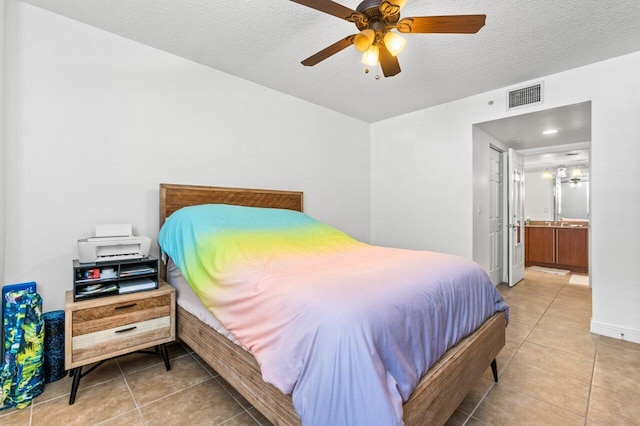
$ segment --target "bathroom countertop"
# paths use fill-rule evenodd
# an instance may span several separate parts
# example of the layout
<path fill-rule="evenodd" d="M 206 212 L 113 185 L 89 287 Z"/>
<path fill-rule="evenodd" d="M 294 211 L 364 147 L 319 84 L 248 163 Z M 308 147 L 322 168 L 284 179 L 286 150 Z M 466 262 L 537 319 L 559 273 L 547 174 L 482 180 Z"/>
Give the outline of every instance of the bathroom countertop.
<path fill-rule="evenodd" d="M 569 221 L 532 221 L 528 224 L 524 226 L 529 227 L 533 227 L 554 228 L 558 228 L 567 229 L 565 228 L 574 229 L 585 229 L 589 228 L 589 222 L 575 221 L 577 222 Z"/>

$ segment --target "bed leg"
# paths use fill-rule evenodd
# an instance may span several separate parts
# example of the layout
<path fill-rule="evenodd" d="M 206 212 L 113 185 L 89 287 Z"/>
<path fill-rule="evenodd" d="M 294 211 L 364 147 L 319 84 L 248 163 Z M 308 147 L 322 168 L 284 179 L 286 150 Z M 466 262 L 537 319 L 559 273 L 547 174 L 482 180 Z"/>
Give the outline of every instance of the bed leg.
<path fill-rule="evenodd" d="M 491 363 L 491 367 L 493 374 L 494 380 L 497 384 L 498 380 L 498 377 L 497 362 L 495 357 Z"/>

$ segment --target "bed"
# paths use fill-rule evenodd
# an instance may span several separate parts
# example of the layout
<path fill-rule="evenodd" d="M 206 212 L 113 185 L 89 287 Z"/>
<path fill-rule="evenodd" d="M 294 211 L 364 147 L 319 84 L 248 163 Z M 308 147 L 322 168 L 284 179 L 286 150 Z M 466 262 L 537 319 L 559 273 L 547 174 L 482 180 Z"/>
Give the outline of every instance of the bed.
<path fill-rule="evenodd" d="M 408 399 L 404 403 L 402 409 L 403 422 L 407 425 L 444 424 L 481 375 L 491 366 L 497 382 L 497 368 L 495 359 L 505 342 L 505 312 L 497 312 L 472 333 L 447 350 L 420 380 Z M 261 371 L 256 360 L 250 353 L 217 332 L 183 307 L 178 306 L 177 323 L 178 337 L 215 370 L 250 403 L 275 425 L 301 425 L 300 420 L 293 405 L 292 396 L 284 394 L 274 386 L 263 381 Z M 160 184 L 160 226 L 174 212 L 183 207 L 206 204 L 218 204 L 285 209 L 301 212 L 303 208 L 303 194 L 299 192 L 210 187 L 185 185 Z M 162 268 L 161 277 L 166 278 L 166 269 Z"/>

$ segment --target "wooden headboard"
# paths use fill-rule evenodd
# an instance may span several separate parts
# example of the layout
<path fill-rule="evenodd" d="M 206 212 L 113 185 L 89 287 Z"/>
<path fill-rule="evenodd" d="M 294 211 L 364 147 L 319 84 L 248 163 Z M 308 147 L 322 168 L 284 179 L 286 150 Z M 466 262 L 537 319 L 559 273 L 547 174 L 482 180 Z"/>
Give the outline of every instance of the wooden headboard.
<path fill-rule="evenodd" d="M 254 207 L 276 208 L 293 210 L 303 212 L 303 193 L 292 191 L 234 188 L 202 186 L 167 184 L 160 184 L 159 195 L 159 227 L 163 225 L 166 218 L 182 207 L 205 204 L 227 204 Z M 166 269 L 163 264 L 160 272 L 161 278 L 166 279 Z"/>

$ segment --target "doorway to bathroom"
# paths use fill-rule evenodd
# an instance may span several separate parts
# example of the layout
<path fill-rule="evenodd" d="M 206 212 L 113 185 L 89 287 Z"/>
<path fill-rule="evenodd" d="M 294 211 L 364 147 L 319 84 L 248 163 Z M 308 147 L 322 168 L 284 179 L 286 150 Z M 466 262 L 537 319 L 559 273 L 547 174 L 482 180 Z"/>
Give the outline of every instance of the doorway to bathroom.
<path fill-rule="evenodd" d="M 588 284 L 588 262 L 590 223 L 590 187 L 591 101 L 509 117 L 474 125 L 474 182 L 474 205 L 474 260 L 487 268 L 495 285 L 505 281 L 513 285 L 518 280 L 517 265 L 506 256 L 510 247 L 509 236 L 516 237 L 510 243 L 522 242 L 524 262 L 527 266 L 539 264 L 549 269 L 576 275 L 575 280 Z M 521 183 L 524 206 L 523 216 L 510 223 L 509 218 L 518 212 L 509 204 L 509 187 Z M 524 168 L 521 181 L 513 181 L 505 164 L 510 149 L 522 156 Z M 499 153 L 502 157 L 503 188 L 499 201 L 492 199 L 496 192 L 494 164 Z M 501 205 L 504 216 L 498 230 L 494 213 L 495 205 Z M 568 259 L 572 255 L 579 252 L 586 261 Z M 538 262 L 536 250 L 542 250 L 545 262 Z M 486 215 L 482 215 L 484 202 L 490 206 Z M 549 228 L 541 231 L 532 229 L 543 225 Z M 546 235 L 543 240 L 536 239 L 538 233 Z M 501 276 L 497 266 L 503 266 Z M 479 171 L 484 166 L 488 172 Z"/>

